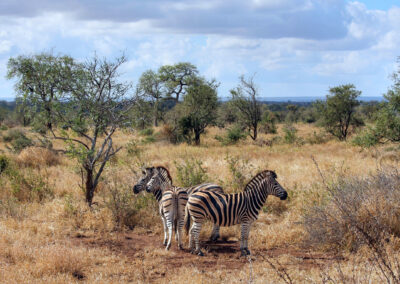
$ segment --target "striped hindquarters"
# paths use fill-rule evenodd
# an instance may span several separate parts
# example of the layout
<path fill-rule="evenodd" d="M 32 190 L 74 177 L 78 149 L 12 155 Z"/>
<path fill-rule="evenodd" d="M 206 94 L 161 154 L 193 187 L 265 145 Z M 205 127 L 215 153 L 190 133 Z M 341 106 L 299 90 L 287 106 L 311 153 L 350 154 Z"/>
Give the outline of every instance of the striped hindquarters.
<path fill-rule="evenodd" d="M 161 202 L 162 211 L 166 219 L 174 223 L 175 228 L 177 223 L 177 222 L 184 219 L 185 212 L 185 208 L 188 200 L 188 195 L 185 188 L 173 187 L 167 189 L 162 193 L 162 197 Z"/>
<path fill-rule="evenodd" d="M 189 198 L 187 207 L 190 215 L 194 220 L 199 221 L 203 219 L 210 219 L 215 224 L 222 226 L 231 226 L 241 222 L 241 217 L 246 209 L 245 195 L 243 193 L 231 194 L 227 194 L 216 192 L 199 191 L 192 194 Z"/>
<path fill-rule="evenodd" d="M 202 184 L 186 188 L 186 190 L 189 196 L 199 191 L 206 191 L 223 193 L 223 190 L 221 186 L 215 184 L 209 183 L 206 183 Z"/>

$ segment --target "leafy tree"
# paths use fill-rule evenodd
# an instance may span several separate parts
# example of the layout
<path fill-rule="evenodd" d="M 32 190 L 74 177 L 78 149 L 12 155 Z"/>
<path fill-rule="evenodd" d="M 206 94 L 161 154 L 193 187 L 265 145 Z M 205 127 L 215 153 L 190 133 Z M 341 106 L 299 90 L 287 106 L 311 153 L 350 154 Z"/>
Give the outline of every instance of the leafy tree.
<path fill-rule="evenodd" d="M 182 105 L 186 115 L 180 119 L 180 125 L 184 135 L 189 143 L 191 142 L 192 134 L 194 135 L 194 141 L 195 145 L 200 145 L 200 136 L 204 131 L 207 126 L 215 122 L 217 115 L 217 104 L 218 106 L 217 89 L 218 85 L 214 81 L 208 82 L 201 78 L 195 85 L 192 85 L 188 88 L 187 93 L 184 97 Z"/>
<path fill-rule="evenodd" d="M 392 76 L 394 83 L 391 89 L 384 95 L 386 102 L 379 112 L 377 117 L 376 130 L 377 135 L 384 139 L 388 140 L 392 142 L 400 142 L 400 67 Z M 400 59 L 398 61 L 400 64 Z"/>
<path fill-rule="evenodd" d="M 232 103 L 237 110 L 244 125 L 249 131 L 250 136 L 253 140 L 257 140 L 258 129 L 258 125 L 261 120 L 262 110 L 262 103 L 257 100 L 258 94 L 258 90 L 254 82 L 253 77 L 247 78 L 247 79 L 243 76 L 241 76 L 239 85 L 234 89 L 230 90 L 232 97 Z"/>
<path fill-rule="evenodd" d="M 152 113 L 153 107 L 150 102 L 142 98 L 138 98 L 136 103 L 133 107 L 130 113 L 131 118 L 129 119 L 133 122 L 133 126 L 140 129 L 144 129 L 152 125 L 153 121 L 153 115 Z"/>
<path fill-rule="evenodd" d="M 121 65 L 126 62 L 126 58 L 122 56 L 112 61 L 100 59 L 96 56 L 84 63 L 76 66 L 79 76 L 69 83 L 68 87 L 71 91 L 64 104 L 63 109 L 56 112 L 58 120 L 62 122 L 65 130 L 58 134 L 52 130 L 54 138 L 64 140 L 68 146 L 68 152 L 71 157 L 77 158 L 82 167 L 84 175 L 84 186 L 87 203 L 91 206 L 95 190 L 100 180 L 101 175 L 107 163 L 121 148 L 114 145 L 112 138 L 118 128 L 126 124 L 129 120 L 129 114 L 136 101 L 135 97 L 128 97 L 131 87 L 131 83 L 120 82 L 118 70 Z"/>
<path fill-rule="evenodd" d="M 166 98 L 170 98 L 177 102 L 179 101 L 180 97 L 185 95 L 187 90 L 198 78 L 198 72 L 197 67 L 190 63 L 186 62 L 182 62 L 174 65 L 165 65 L 159 68 L 158 73 L 159 78 L 164 84 L 164 92 Z"/>
<path fill-rule="evenodd" d="M 330 133 L 341 140 L 345 140 L 350 132 L 355 128 L 364 124 L 361 119 L 357 117 L 355 112 L 356 108 L 360 103 L 357 99 L 362 92 L 357 90 L 353 84 L 348 84 L 335 87 L 329 89 L 330 95 L 326 95 L 326 101 L 324 102 L 320 101 L 315 104 L 320 114 L 320 125 L 324 127 L 326 131 Z"/>
<path fill-rule="evenodd" d="M 158 126 L 158 121 L 160 117 L 161 107 L 161 101 L 163 97 L 162 88 L 163 90 L 163 85 L 159 75 L 155 73 L 155 72 L 151 70 L 146 70 L 141 76 L 139 80 L 138 91 L 151 101 L 153 108 L 154 126 Z"/>
<path fill-rule="evenodd" d="M 24 112 L 28 110 L 31 112 L 40 112 L 44 114 L 38 117 L 43 119 L 42 124 L 43 122 L 50 131 L 55 120 L 54 113 L 54 107 L 58 100 L 60 100 L 67 91 L 67 83 L 72 80 L 72 72 L 74 65 L 74 60 L 68 56 L 55 56 L 49 53 L 44 52 L 30 56 L 19 56 L 15 58 L 10 58 L 8 62 L 8 66 L 7 78 L 12 79 L 16 78 L 17 80 L 15 87 L 19 99 L 24 110 Z M 24 124 L 28 118 L 24 117 Z M 26 117 L 32 117 L 31 114 Z"/>

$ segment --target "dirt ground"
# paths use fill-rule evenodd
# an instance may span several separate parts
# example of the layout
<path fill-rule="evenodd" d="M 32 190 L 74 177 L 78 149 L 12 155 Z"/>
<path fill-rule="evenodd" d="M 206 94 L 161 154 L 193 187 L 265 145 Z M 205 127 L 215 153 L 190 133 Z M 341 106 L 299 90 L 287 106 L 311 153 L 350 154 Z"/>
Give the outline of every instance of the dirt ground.
<path fill-rule="evenodd" d="M 138 267 L 148 261 L 152 263 L 151 270 L 144 269 L 140 272 L 147 274 L 145 278 L 155 282 L 163 278 L 173 276 L 175 270 L 183 266 L 188 267 L 194 267 L 201 271 L 224 270 L 230 271 L 242 269 L 249 261 L 254 262 L 264 262 L 268 260 L 272 260 L 284 255 L 291 256 L 287 259 L 294 259 L 297 261 L 282 263 L 279 264 L 286 266 L 295 266 L 300 269 L 306 271 L 316 267 L 323 268 L 340 260 L 345 260 L 342 256 L 324 253 L 312 253 L 305 248 L 285 247 L 279 247 L 271 249 L 259 250 L 253 250 L 250 260 L 248 258 L 240 256 L 239 242 L 230 240 L 219 240 L 216 242 L 202 241 L 202 245 L 205 256 L 201 257 L 190 253 L 188 247 L 181 250 L 178 249 L 175 242 L 173 242 L 170 251 L 161 256 L 159 255 L 151 259 L 151 252 L 165 249 L 162 243 L 162 236 L 153 234 L 149 230 L 148 234 L 139 234 L 134 232 L 116 233 L 112 239 L 108 238 L 103 240 L 101 236 L 86 236 L 81 234 L 74 236 L 71 240 L 72 244 L 89 248 L 99 248 L 108 250 L 110 253 L 126 257 L 131 261 L 133 266 Z"/>

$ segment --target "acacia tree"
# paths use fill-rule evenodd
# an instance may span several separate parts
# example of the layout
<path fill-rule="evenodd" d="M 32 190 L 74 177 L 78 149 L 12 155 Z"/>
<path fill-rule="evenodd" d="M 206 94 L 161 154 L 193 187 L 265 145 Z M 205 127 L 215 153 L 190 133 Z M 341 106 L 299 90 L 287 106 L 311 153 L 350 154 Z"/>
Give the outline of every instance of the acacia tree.
<path fill-rule="evenodd" d="M 231 102 L 238 112 L 240 116 L 241 120 L 245 127 L 249 130 L 249 134 L 252 139 L 255 140 L 257 139 L 258 131 L 258 125 L 261 120 L 262 110 L 262 103 L 257 100 L 258 94 L 258 89 L 253 81 L 254 77 L 245 78 L 243 75 L 239 78 L 240 82 L 238 86 L 234 89 L 230 90 L 232 97 Z"/>
<path fill-rule="evenodd" d="M 164 89 L 165 97 L 172 99 L 176 102 L 178 102 L 181 96 L 185 95 L 188 87 L 194 83 L 198 78 L 198 72 L 197 67 L 190 63 L 186 62 L 181 62 L 174 65 L 165 65 L 160 67 L 158 71 L 158 75 L 160 79 L 164 85 Z"/>
<path fill-rule="evenodd" d="M 37 118 L 42 118 L 41 122 L 46 126 L 48 130 L 52 130 L 55 119 L 54 115 L 54 107 L 66 92 L 67 84 L 71 80 L 74 63 L 73 57 L 65 56 L 54 56 L 53 54 L 45 52 L 31 56 L 19 56 L 15 58 L 9 58 L 8 65 L 7 79 L 12 79 L 16 78 L 17 80 L 15 87 L 17 94 L 17 98 L 24 107 L 24 112 L 28 110 L 35 113 L 39 111 Z"/>
<path fill-rule="evenodd" d="M 320 125 L 324 127 L 326 131 L 337 137 L 341 141 L 346 139 L 349 133 L 357 127 L 363 125 L 362 121 L 356 114 L 356 107 L 361 103 L 356 99 L 361 95 L 361 91 L 358 91 L 353 84 L 348 84 L 335 87 L 329 89 L 330 95 L 326 95 L 326 101 L 324 102 L 320 101 L 315 104 L 320 114 Z"/>
<path fill-rule="evenodd" d="M 160 117 L 161 108 L 161 101 L 163 97 L 163 91 L 162 93 L 163 86 L 162 82 L 160 78 L 159 74 L 158 74 L 151 70 L 146 70 L 141 76 L 139 80 L 138 91 L 145 97 L 149 98 L 153 106 L 154 126 L 158 126 L 158 121 Z"/>
<path fill-rule="evenodd" d="M 82 64 L 76 65 L 74 79 L 68 84 L 69 94 L 65 99 L 62 108 L 57 108 L 57 118 L 62 122 L 64 131 L 58 133 L 52 130 L 53 138 L 63 140 L 67 143 L 69 155 L 78 159 L 82 167 L 84 175 L 84 185 L 87 203 L 91 207 L 93 200 L 94 192 L 99 182 L 100 177 L 107 163 L 121 148 L 114 145 L 112 138 L 118 128 L 128 122 L 130 111 L 137 99 L 133 96 L 128 98 L 131 87 L 131 83 L 120 82 L 118 70 L 121 65 L 126 62 L 126 58 L 122 56 L 112 61 L 100 59 L 96 56 Z"/>
<path fill-rule="evenodd" d="M 191 141 L 190 137 L 194 134 L 194 141 L 195 145 L 200 145 L 200 137 L 206 127 L 215 122 L 217 115 L 217 107 L 218 103 L 217 90 L 218 84 L 214 81 L 207 82 L 203 79 L 199 79 L 195 85 L 192 85 L 188 88 L 187 93 L 184 97 L 182 105 L 186 114 L 180 120 L 181 127 L 183 131 L 183 135 L 187 137 L 188 142 Z"/>

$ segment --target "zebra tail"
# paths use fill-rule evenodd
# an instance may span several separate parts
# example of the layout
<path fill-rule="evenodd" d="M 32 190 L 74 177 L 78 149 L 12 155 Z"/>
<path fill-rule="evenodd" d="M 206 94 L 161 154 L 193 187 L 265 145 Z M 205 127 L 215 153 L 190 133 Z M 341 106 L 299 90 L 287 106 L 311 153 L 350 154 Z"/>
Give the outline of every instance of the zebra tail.
<path fill-rule="evenodd" d="M 173 232 L 177 233 L 177 221 L 179 216 L 177 215 L 179 214 L 178 212 L 179 200 L 178 195 L 175 191 L 172 196 L 173 196 L 173 214 L 172 218 L 173 222 L 172 224 L 173 228 Z"/>
<path fill-rule="evenodd" d="M 185 229 L 186 235 L 188 235 L 190 227 L 190 214 L 188 209 L 188 205 L 186 205 L 185 210 L 185 217 L 184 221 L 185 225 Z"/>

